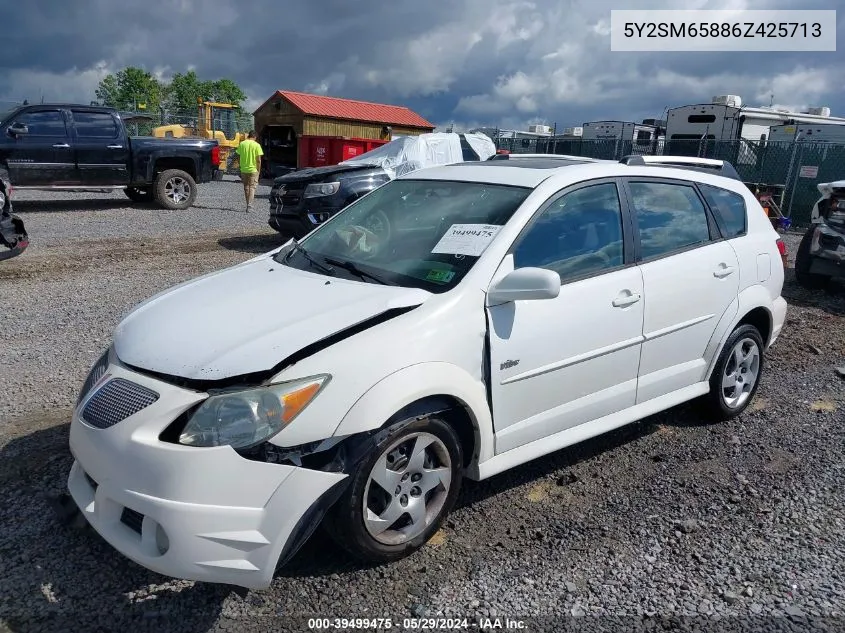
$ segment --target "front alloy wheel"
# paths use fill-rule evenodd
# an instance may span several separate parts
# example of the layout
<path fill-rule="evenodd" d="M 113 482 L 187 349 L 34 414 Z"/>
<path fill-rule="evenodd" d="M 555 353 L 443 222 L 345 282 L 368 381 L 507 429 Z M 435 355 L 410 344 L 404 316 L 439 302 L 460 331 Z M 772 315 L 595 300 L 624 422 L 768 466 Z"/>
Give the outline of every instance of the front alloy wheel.
<path fill-rule="evenodd" d="M 369 534 L 377 541 L 386 545 L 399 545 L 411 540 L 423 532 L 439 516 L 447 499 L 451 484 L 451 460 L 448 449 L 437 436 L 424 432 L 419 432 L 399 439 L 385 450 L 371 470 L 364 493 L 363 508 L 365 526 Z"/>
<path fill-rule="evenodd" d="M 388 562 L 404 557 L 423 546 L 440 527 L 456 499 L 462 479 L 463 454 L 457 434 L 446 421 L 435 417 L 428 417 L 403 425 L 396 425 L 394 434 L 389 431 L 374 451 L 357 465 L 350 474 L 351 481 L 346 491 L 327 516 L 324 526 L 334 540 L 357 558 L 370 562 Z"/>

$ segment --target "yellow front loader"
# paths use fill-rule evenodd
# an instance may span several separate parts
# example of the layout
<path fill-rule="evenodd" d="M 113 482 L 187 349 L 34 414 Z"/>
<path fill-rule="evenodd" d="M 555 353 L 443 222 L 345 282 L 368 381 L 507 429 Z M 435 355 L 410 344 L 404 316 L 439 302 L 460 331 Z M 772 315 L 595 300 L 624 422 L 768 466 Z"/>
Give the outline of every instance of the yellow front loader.
<path fill-rule="evenodd" d="M 177 138 L 194 137 L 217 140 L 220 148 L 220 172 L 221 176 L 231 167 L 229 158 L 234 158 L 234 150 L 246 137 L 246 133 L 238 130 L 236 114 L 239 109 L 237 105 L 198 100 L 198 114 L 195 127 L 189 125 L 175 124 L 160 126 L 153 129 L 153 136 L 161 138 Z"/>

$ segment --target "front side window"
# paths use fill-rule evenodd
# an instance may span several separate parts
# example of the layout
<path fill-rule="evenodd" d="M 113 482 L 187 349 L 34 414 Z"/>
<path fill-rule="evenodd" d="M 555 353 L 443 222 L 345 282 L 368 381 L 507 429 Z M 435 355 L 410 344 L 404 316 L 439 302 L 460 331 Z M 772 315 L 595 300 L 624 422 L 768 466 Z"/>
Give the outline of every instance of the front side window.
<path fill-rule="evenodd" d="M 723 235 L 728 239 L 744 235 L 747 229 L 747 210 L 744 198 L 740 194 L 714 186 L 699 184 L 700 189 L 712 211 Z"/>
<path fill-rule="evenodd" d="M 348 206 L 307 236 L 300 244 L 306 252 L 296 249 L 280 252 L 277 261 L 303 270 L 369 282 L 422 288 L 434 292 L 443 292 L 457 285 L 530 193 L 532 189 L 482 183 L 430 180 L 397 179 L 389 182 Z"/>
<path fill-rule="evenodd" d="M 633 182 L 629 185 L 640 238 L 641 259 L 646 260 L 662 256 L 669 253 L 709 242 L 710 238 L 709 226 L 705 208 L 693 187 L 679 184 L 654 182 Z"/>
<path fill-rule="evenodd" d="M 49 111 L 30 111 L 22 113 L 16 117 L 14 122 L 27 126 L 28 130 L 27 136 L 32 137 L 64 137 L 67 135 L 64 117 L 62 112 L 58 110 L 53 110 Z"/>
<path fill-rule="evenodd" d="M 113 116 L 106 113 L 95 112 L 73 111 L 73 120 L 77 135 L 81 138 L 99 138 L 112 139 L 116 137 L 118 132 L 118 127 Z"/>
<path fill-rule="evenodd" d="M 565 194 L 551 203 L 529 227 L 527 232 L 520 238 L 514 251 L 514 264 L 515 268 L 536 267 L 548 269 L 558 273 L 564 281 L 596 273 L 623 265 L 624 261 L 622 219 L 620 203 L 616 186 L 612 182 L 584 187 Z"/>

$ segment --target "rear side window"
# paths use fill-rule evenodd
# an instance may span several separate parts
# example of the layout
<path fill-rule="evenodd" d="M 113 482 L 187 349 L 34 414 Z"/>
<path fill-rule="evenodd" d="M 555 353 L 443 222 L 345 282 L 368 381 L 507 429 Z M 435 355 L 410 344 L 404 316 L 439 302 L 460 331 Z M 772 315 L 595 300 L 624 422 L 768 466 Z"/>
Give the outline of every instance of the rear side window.
<path fill-rule="evenodd" d="M 747 230 L 747 209 L 744 198 L 740 195 L 734 192 L 710 185 L 699 184 L 699 187 L 714 215 L 718 226 L 723 236 L 728 239 L 744 235 Z"/>
<path fill-rule="evenodd" d="M 80 138 L 102 138 L 111 139 L 117 136 L 118 128 L 113 116 L 106 113 L 73 111 L 74 126 L 76 130 L 77 134 Z"/>
<path fill-rule="evenodd" d="M 710 234 L 706 210 L 693 187 L 679 184 L 654 182 L 633 182 L 629 185 L 636 217 L 640 240 L 641 258 L 645 260 L 659 257 L 669 253 L 710 242 Z"/>

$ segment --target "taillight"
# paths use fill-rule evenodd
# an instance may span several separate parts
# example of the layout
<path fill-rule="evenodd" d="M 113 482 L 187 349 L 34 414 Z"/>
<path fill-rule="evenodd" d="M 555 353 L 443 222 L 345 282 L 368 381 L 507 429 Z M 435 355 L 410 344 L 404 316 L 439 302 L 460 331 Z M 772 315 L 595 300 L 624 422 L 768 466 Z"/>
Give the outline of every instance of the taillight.
<path fill-rule="evenodd" d="M 220 166 L 220 146 L 214 146 L 211 151 L 211 161 L 213 166 Z"/>
<path fill-rule="evenodd" d="M 787 248 L 785 242 L 780 238 L 776 240 L 777 247 L 782 259 L 784 267 L 787 267 Z"/>

